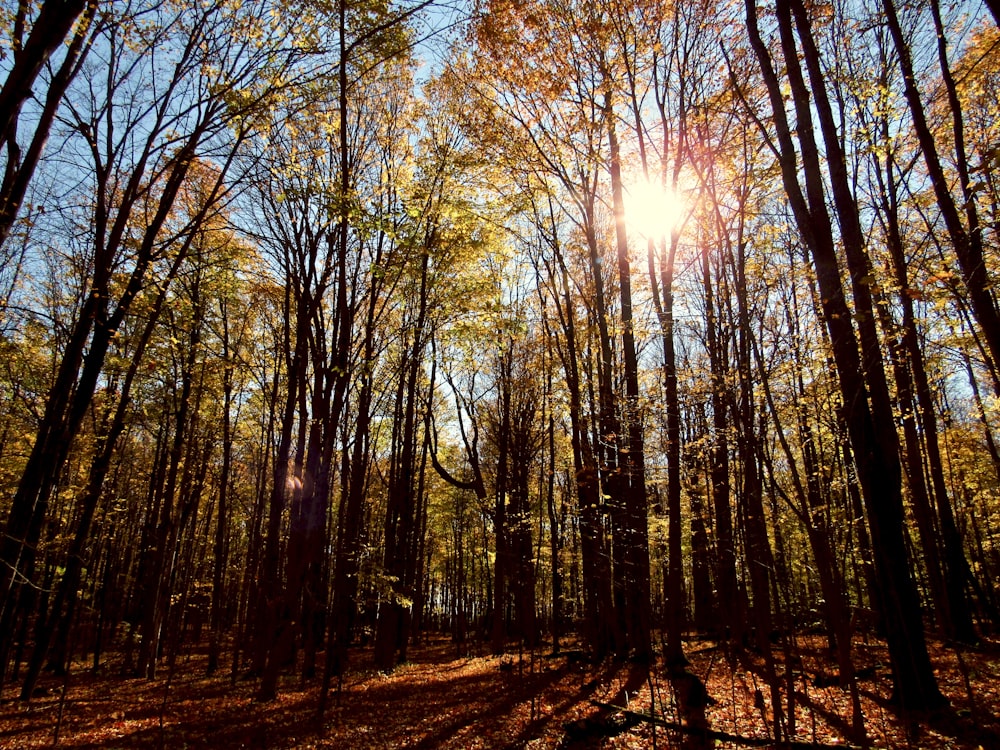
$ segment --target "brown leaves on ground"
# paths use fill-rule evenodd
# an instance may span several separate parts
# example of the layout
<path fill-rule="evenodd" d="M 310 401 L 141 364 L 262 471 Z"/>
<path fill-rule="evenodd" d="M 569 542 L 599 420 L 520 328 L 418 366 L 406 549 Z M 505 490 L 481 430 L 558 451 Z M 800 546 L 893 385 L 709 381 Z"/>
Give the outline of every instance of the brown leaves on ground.
<path fill-rule="evenodd" d="M 7 686 L 0 709 L 0 748 L 62 747 L 81 748 L 518 748 L 694 748 L 693 738 L 661 723 L 680 724 L 671 683 L 660 669 L 631 664 L 586 664 L 576 651 L 553 657 L 542 651 L 496 657 L 483 654 L 462 657 L 448 640 L 437 640 L 409 651 L 412 661 L 386 676 L 373 669 L 367 652 L 354 653 L 355 670 L 331 697 L 322 725 L 317 716 L 319 685 L 287 677 L 277 700 L 264 704 L 254 702 L 254 680 L 231 681 L 228 675 L 205 676 L 205 660 L 199 653 L 180 658 L 172 674 L 152 681 L 79 671 L 66 678 L 47 677 L 30 703 L 16 700 L 13 686 Z M 889 677 L 884 646 L 859 643 L 856 650 L 867 738 L 872 748 L 1000 749 L 1000 652 L 994 643 L 977 650 L 957 650 L 934 644 L 932 653 L 941 685 L 953 708 L 934 717 L 903 720 L 888 707 Z M 713 642 L 689 643 L 690 672 L 703 680 L 712 701 L 705 711 L 710 730 L 731 738 L 700 743 L 715 748 L 760 746 L 774 736 L 774 710 L 756 658 L 729 656 Z M 845 745 L 851 718 L 849 694 L 828 677 L 835 668 L 819 639 L 796 639 L 791 674 L 780 665 L 783 725 L 790 747 L 835 747 Z M 794 722 L 788 712 L 788 688 L 794 683 Z M 660 725 L 646 720 L 654 704 Z M 628 707 L 630 714 L 608 709 L 608 705 Z"/>

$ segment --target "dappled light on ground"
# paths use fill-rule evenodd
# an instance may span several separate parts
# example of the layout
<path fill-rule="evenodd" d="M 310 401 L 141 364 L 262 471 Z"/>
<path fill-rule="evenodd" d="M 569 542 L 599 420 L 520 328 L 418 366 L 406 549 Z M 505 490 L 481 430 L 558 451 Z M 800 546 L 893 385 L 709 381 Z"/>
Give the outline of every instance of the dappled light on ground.
<path fill-rule="evenodd" d="M 375 671 L 367 651 L 353 654 L 355 668 L 332 697 L 321 725 L 317 716 L 319 686 L 288 677 L 272 703 L 255 702 L 256 680 L 242 676 L 233 685 L 230 674 L 205 677 L 205 658 L 200 652 L 181 657 L 172 672 L 152 681 L 118 676 L 111 665 L 97 677 L 81 667 L 67 679 L 46 676 L 31 702 L 17 701 L 9 687 L 0 706 L 0 748 L 59 747 L 86 748 L 559 748 L 669 748 L 772 747 L 773 711 L 754 655 L 729 655 L 713 641 L 689 642 L 690 672 L 704 681 L 710 699 L 704 711 L 712 735 L 707 739 L 682 730 L 671 682 L 659 666 L 613 663 L 589 664 L 576 649 L 555 657 L 543 650 L 494 657 L 483 650 L 462 657 L 450 641 L 442 639 L 411 649 L 412 660 L 388 675 Z M 995 645 L 960 653 L 936 643 L 933 647 L 941 685 L 951 701 L 951 711 L 903 722 L 886 704 L 890 689 L 884 649 L 880 644 L 858 642 L 857 650 L 868 741 L 876 748 L 998 748 L 1000 654 Z M 835 669 L 817 637 L 797 639 L 790 680 L 795 684 L 795 721 L 785 720 L 791 748 L 845 746 L 850 720 L 850 697 L 829 678 Z M 656 721 L 649 721 L 653 703 Z"/>

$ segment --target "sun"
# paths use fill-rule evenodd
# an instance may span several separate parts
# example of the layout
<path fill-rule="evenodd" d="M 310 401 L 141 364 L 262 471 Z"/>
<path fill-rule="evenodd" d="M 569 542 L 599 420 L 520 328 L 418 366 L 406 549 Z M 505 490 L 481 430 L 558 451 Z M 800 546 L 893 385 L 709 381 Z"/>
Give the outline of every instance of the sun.
<path fill-rule="evenodd" d="M 688 209 L 682 196 L 675 190 L 647 180 L 640 180 L 627 187 L 624 201 L 625 223 L 633 231 L 648 239 L 658 240 L 680 229 Z"/>

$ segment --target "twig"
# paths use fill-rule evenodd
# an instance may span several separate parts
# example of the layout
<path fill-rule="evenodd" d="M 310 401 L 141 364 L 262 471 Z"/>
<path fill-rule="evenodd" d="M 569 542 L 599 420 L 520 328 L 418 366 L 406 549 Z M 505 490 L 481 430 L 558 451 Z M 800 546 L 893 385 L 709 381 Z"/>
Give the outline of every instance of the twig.
<path fill-rule="evenodd" d="M 591 704 L 606 709 L 618 711 L 631 718 L 688 734 L 700 736 L 704 738 L 723 741 L 749 747 L 775 747 L 784 750 L 823 750 L 835 748 L 839 750 L 865 750 L 859 746 L 838 743 L 834 745 L 821 743 L 791 741 L 777 742 L 770 738 L 753 738 L 705 728 L 690 727 L 676 722 L 670 721 L 641 712 L 636 712 L 620 706 L 596 700 L 590 700 Z"/>

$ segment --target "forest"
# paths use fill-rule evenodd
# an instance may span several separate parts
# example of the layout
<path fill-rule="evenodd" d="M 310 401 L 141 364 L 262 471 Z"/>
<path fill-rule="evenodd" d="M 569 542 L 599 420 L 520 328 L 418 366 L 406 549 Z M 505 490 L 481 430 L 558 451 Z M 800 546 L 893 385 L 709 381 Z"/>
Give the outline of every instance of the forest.
<path fill-rule="evenodd" d="M 991 0 L 0 0 L 0 746 L 149 747 L 1000 747 L 1000 164 L 1000 4 Z M 453 733 L 427 734 L 436 712 L 458 712 Z M 183 734 L 203 711 L 224 717 Z"/>

